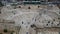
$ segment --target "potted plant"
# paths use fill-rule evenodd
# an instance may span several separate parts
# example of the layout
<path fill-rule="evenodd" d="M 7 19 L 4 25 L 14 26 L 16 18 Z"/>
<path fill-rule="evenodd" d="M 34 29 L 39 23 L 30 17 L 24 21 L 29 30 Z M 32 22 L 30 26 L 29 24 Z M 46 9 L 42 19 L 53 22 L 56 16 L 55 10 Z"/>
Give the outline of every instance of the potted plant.
<path fill-rule="evenodd" d="M 1 32 L 0 34 L 2 34 Z"/>
<path fill-rule="evenodd" d="M 10 33 L 13 34 L 13 32 Z"/>
<path fill-rule="evenodd" d="M 4 32 L 7 33 L 9 31 L 6 29 L 4 29 Z"/>

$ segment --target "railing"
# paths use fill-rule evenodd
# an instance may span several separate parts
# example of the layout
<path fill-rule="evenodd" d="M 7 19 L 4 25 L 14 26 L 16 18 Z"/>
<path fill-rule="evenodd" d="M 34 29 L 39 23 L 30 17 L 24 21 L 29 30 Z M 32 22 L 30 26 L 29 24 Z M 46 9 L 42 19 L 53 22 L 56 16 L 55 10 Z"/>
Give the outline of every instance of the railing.
<path fill-rule="evenodd" d="M 15 3 L 20 4 L 60 4 L 60 1 L 54 1 L 48 2 L 48 0 L 23 0 L 21 1 L 17 2 L 19 1 L 14 2 L 10 2 L 10 5 L 11 4 Z M 5 2 L 7 5 L 9 2 Z"/>

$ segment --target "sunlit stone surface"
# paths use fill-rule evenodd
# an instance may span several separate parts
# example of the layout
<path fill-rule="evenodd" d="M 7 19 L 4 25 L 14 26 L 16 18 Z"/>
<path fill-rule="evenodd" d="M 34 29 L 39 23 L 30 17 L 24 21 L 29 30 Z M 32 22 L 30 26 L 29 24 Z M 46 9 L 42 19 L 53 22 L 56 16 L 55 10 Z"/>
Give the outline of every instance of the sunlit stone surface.
<path fill-rule="evenodd" d="M 2 19 L 8 20 L 12 20 L 15 21 L 14 27 L 15 26 L 21 26 L 20 31 L 19 29 L 19 34 L 36 34 L 36 31 L 33 29 L 40 28 L 50 27 L 48 28 L 53 27 L 60 27 L 60 19 L 57 18 L 60 18 L 59 9 L 57 6 L 53 5 L 52 6 L 48 5 L 39 5 L 39 8 L 38 5 L 20 5 L 18 6 L 4 6 L 1 10 L 2 14 L 1 12 L 0 17 Z M 34 24 L 34 26 L 32 28 L 31 25 L 32 25 Z M 29 7 L 31 8 L 28 8 Z"/>

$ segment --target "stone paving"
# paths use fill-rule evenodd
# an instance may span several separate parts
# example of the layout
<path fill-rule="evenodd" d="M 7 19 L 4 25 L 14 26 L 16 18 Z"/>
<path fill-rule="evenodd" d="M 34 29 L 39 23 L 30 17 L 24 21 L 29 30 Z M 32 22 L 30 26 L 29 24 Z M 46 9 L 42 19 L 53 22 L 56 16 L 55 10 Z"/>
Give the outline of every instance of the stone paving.
<path fill-rule="evenodd" d="M 50 6 L 46 5 L 19 5 L 17 6 L 4 6 L 1 10 L 0 19 L 11 20 L 15 21 L 15 24 L 13 25 L 17 26 L 21 26 L 20 31 L 19 29 L 19 34 L 32 34 L 36 34 L 36 31 L 33 29 L 39 28 L 52 27 L 60 27 L 60 14 L 59 13 L 60 11 L 58 7 L 54 5 Z M 32 24 L 33 26 L 31 26 Z M 35 25 L 33 25 L 33 24 L 34 24 Z M 32 32 L 33 32 L 34 33 L 32 33 Z"/>

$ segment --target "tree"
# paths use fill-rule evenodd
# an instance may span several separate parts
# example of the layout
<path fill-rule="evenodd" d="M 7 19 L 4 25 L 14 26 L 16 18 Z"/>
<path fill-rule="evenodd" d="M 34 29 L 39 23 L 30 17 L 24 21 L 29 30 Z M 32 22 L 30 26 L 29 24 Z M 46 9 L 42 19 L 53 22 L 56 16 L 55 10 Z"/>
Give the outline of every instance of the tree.
<path fill-rule="evenodd" d="M 0 7 L 4 6 L 0 1 Z"/>

